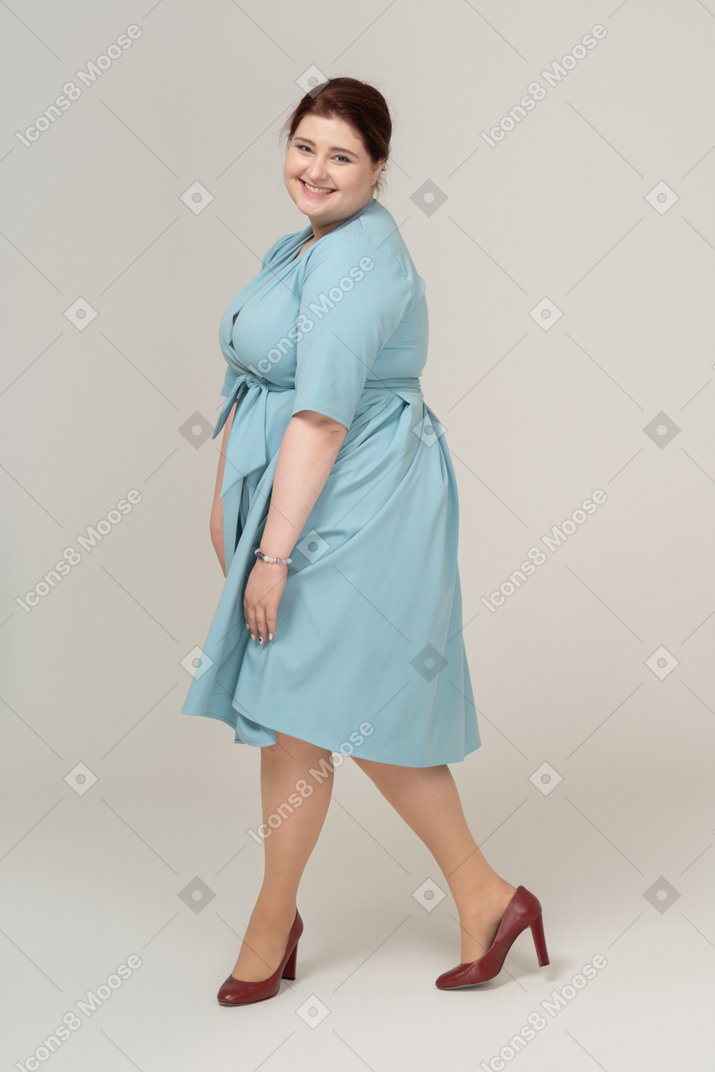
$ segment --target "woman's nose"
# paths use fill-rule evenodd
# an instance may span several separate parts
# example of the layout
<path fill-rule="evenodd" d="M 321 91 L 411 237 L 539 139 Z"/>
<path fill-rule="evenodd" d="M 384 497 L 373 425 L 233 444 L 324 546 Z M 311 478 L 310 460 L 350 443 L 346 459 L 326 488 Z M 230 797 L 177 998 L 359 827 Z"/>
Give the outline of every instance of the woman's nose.
<path fill-rule="evenodd" d="M 309 166 L 307 173 L 312 179 L 325 178 L 326 174 L 325 166 L 323 162 L 317 159 Z"/>

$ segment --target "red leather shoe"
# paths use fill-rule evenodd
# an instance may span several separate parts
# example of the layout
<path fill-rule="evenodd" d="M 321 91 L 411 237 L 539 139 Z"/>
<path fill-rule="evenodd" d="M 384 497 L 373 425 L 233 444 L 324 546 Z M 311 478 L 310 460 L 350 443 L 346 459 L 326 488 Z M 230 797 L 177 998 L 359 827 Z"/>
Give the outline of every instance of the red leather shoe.
<path fill-rule="evenodd" d="M 441 989 L 453 989 L 466 987 L 489 980 L 497 975 L 501 969 L 508 950 L 518 935 L 530 925 L 534 940 L 539 966 L 548 965 L 549 961 L 544 935 L 541 905 L 537 898 L 520 884 L 508 905 L 490 947 L 482 957 L 471 963 L 462 963 L 439 976 L 436 981 L 436 986 Z"/>
<path fill-rule="evenodd" d="M 297 909 L 296 913 L 282 960 L 275 972 L 266 979 L 255 981 L 245 981 L 237 979 L 231 974 L 222 984 L 217 995 L 218 1002 L 223 1005 L 234 1006 L 257 1002 L 275 996 L 279 990 L 282 977 L 293 981 L 296 976 L 296 958 L 298 941 L 303 932 L 303 921 Z"/>

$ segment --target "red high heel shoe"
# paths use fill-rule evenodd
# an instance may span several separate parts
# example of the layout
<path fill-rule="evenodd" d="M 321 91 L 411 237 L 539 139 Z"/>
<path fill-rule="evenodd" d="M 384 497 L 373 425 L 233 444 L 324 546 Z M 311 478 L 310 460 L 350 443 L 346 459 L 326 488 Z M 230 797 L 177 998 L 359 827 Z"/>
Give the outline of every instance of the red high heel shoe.
<path fill-rule="evenodd" d="M 231 975 L 222 984 L 217 995 L 218 1002 L 223 1005 L 232 1006 L 256 1002 L 275 996 L 279 991 L 282 978 L 294 980 L 296 976 L 296 961 L 298 941 L 303 932 L 303 921 L 297 909 L 282 960 L 275 972 L 266 979 L 255 981 L 245 981 L 237 979 Z"/>
<path fill-rule="evenodd" d="M 436 981 L 436 986 L 441 989 L 452 989 L 466 987 L 489 980 L 497 975 L 501 969 L 508 950 L 518 935 L 527 927 L 531 927 L 539 966 L 550 964 L 545 941 L 541 905 L 537 898 L 520 884 L 508 905 L 490 947 L 482 957 L 471 963 L 462 963 L 439 976 Z"/>

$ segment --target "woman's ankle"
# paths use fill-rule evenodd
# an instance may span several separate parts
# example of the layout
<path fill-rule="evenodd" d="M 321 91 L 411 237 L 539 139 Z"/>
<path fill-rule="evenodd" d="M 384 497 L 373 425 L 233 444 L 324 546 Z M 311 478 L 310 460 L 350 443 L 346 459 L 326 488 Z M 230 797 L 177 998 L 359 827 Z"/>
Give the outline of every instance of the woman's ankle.
<path fill-rule="evenodd" d="M 485 912 L 490 913 L 495 909 L 504 908 L 516 891 L 515 887 L 506 880 L 497 875 L 483 881 L 470 884 L 464 882 L 451 890 L 460 915 Z"/>
<path fill-rule="evenodd" d="M 274 926 L 292 925 L 296 912 L 296 904 L 294 899 L 285 899 L 264 898 L 258 897 L 251 916 L 251 922 L 255 925 L 270 928 Z"/>

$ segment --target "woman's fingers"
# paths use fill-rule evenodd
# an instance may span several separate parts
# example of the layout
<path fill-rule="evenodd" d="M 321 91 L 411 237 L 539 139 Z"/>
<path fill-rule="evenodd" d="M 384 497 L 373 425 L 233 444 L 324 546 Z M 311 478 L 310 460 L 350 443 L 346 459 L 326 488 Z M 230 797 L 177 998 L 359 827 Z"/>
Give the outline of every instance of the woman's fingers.
<path fill-rule="evenodd" d="M 260 603 L 256 608 L 255 620 L 256 622 L 256 630 L 261 644 L 267 639 L 267 632 L 265 612 L 265 607 Z"/>
<path fill-rule="evenodd" d="M 252 639 L 259 638 L 261 643 L 268 639 L 272 639 L 275 634 L 277 617 L 277 607 L 267 607 L 262 603 L 251 605 L 244 599 L 244 615 L 247 626 L 250 630 Z"/>
<path fill-rule="evenodd" d="M 247 627 L 250 631 L 252 639 L 255 639 L 256 635 L 255 607 L 250 604 L 246 598 L 244 598 L 244 615 Z"/>
<path fill-rule="evenodd" d="M 277 576 L 264 573 L 265 565 L 257 563 L 248 580 L 244 594 L 243 606 L 246 625 L 250 630 L 252 639 L 263 643 L 275 635 L 278 609 L 286 579 L 285 574 Z"/>

